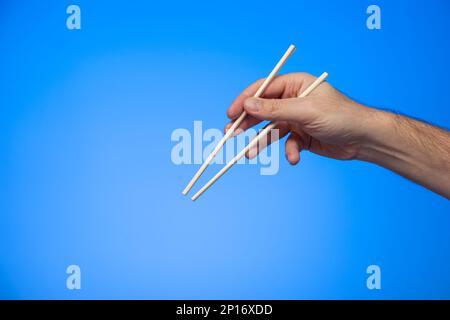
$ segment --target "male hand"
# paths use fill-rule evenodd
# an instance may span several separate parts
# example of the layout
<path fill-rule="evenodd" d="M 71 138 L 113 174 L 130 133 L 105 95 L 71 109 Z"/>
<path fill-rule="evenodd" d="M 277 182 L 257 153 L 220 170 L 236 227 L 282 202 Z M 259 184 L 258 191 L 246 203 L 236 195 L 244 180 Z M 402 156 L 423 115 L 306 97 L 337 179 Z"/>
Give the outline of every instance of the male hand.
<path fill-rule="evenodd" d="M 304 149 L 323 156 L 341 160 L 356 159 L 375 163 L 398 173 L 450 199 L 450 135 L 447 131 L 410 118 L 364 106 L 350 99 L 335 89 L 329 83 L 321 83 L 308 97 L 298 98 L 299 93 L 303 92 L 317 78 L 305 73 L 294 73 L 276 77 L 266 90 L 263 98 L 252 98 L 263 80 L 258 81 L 251 85 L 239 95 L 229 108 L 227 114 L 234 121 L 244 110 L 249 114 L 236 130 L 236 135 L 264 120 L 275 121 L 279 130 L 279 139 L 289 134 L 285 147 L 286 157 L 291 164 L 297 164 L 300 160 L 300 152 Z M 267 145 L 263 138 L 262 143 L 249 150 L 247 156 L 251 158 Z M 226 130 L 231 127 L 231 122 L 224 129 Z M 269 143 L 274 139 L 268 138 Z"/>
<path fill-rule="evenodd" d="M 266 91 L 263 98 L 252 98 L 264 79 L 258 81 L 251 85 L 239 95 L 227 111 L 228 116 L 234 120 L 245 110 L 248 114 L 247 118 L 242 122 L 236 132 L 239 133 L 257 124 L 263 120 L 276 121 L 280 139 L 290 133 L 286 143 L 286 157 L 291 164 L 297 164 L 300 159 L 300 152 L 305 149 L 320 155 L 342 160 L 347 160 L 356 158 L 360 149 L 364 133 L 364 127 L 374 114 L 371 110 L 349 99 L 331 86 L 325 82 L 320 85 L 309 95 L 303 98 L 297 98 L 298 94 L 305 90 L 317 77 L 304 73 L 293 73 L 275 78 Z M 247 156 L 254 157 L 266 145 L 263 143 L 251 150 Z M 225 131 L 231 127 L 231 122 L 225 127 Z"/>

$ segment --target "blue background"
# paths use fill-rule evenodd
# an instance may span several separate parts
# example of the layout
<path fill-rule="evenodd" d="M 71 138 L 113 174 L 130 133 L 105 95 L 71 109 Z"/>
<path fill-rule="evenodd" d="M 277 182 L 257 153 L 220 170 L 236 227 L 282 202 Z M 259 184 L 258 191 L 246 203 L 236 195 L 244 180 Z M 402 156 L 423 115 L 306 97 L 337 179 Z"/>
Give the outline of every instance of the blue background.
<path fill-rule="evenodd" d="M 299 48 L 281 72 L 307 71 L 316 75 L 328 70 L 329 82 L 352 97 L 369 105 L 396 110 L 446 127 L 450 126 L 449 1 L 374 1 L 382 10 L 382 30 L 371 31 L 366 28 L 366 9 L 373 1 L 168 1 L 0 1 L 0 298 L 252 298 L 256 299 L 339 298 L 450 298 L 450 205 L 449 201 L 384 169 L 361 162 L 340 162 L 305 153 L 299 166 L 288 166 L 280 149 L 281 167 L 277 176 L 260 176 L 258 166 L 237 166 L 194 204 L 180 193 L 199 165 L 174 165 L 171 160 L 171 132 L 179 127 L 192 130 L 193 120 L 202 120 L 204 128 L 222 128 L 226 121 L 225 110 L 239 92 L 256 79 L 266 76 L 291 42 Z M 82 269 L 82 290 L 66 289 L 66 266 L 77 263 Z M 72 3 L 81 6 L 82 30 L 66 29 L 66 7 Z M 366 268 L 375 263 L 382 269 L 382 290 L 366 289 Z M 216 164 L 205 173 L 194 191 L 221 167 Z"/>

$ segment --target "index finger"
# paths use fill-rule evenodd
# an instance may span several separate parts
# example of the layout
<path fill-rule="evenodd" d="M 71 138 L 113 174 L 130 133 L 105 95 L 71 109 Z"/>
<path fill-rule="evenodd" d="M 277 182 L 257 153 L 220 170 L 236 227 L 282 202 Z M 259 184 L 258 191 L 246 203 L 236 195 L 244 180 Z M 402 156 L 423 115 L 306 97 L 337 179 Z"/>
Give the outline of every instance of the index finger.
<path fill-rule="evenodd" d="M 259 88 L 262 84 L 266 78 L 264 78 L 255 82 L 248 87 L 236 98 L 227 111 L 227 116 L 231 119 L 236 119 L 243 112 L 243 108 L 244 102 L 247 98 L 253 97 Z M 283 94 L 286 84 L 286 80 L 284 76 L 276 76 L 270 84 L 262 95 L 262 97 L 269 98 L 279 98 Z"/>

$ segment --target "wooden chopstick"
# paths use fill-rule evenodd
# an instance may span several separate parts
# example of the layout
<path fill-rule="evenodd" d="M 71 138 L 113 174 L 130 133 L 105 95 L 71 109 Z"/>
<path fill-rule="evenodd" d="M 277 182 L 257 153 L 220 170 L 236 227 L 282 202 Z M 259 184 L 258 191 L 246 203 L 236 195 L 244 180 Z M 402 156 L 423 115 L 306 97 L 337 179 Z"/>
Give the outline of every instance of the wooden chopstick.
<path fill-rule="evenodd" d="M 191 198 L 194 201 L 199 197 L 214 183 L 225 173 L 238 161 L 253 147 L 264 137 L 273 129 L 276 127 L 277 123 L 276 122 L 272 122 L 264 128 L 257 136 L 253 138 L 251 142 L 237 155 L 231 160 L 210 180 Z M 328 73 L 324 72 L 321 76 L 314 81 L 306 90 L 301 93 L 298 97 L 305 97 L 309 94 L 318 86 L 328 77 Z"/>
<path fill-rule="evenodd" d="M 247 115 L 245 110 L 235 121 L 229 130 L 225 134 L 224 136 L 219 142 L 188 184 L 183 191 L 183 195 L 187 194 L 217 154 L 222 148 L 225 143 L 230 137 L 236 129 L 241 123 Z M 271 82 L 288 59 L 292 55 L 296 48 L 294 45 L 290 45 L 289 47 L 272 71 L 259 88 L 253 97 L 260 97 Z"/>

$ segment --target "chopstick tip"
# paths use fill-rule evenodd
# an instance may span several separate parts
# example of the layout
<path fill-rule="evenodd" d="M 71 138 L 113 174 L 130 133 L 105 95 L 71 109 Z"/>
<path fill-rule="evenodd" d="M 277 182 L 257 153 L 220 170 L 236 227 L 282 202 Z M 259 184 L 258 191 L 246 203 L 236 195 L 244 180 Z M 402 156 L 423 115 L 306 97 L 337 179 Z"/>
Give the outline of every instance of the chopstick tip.
<path fill-rule="evenodd" d="M 190 184 L 189 186 L 188 184 L 182 192 L 182 194 L 186 196 L 190 190 L 191 188 Z"/>

